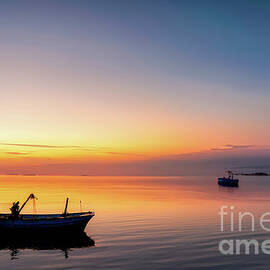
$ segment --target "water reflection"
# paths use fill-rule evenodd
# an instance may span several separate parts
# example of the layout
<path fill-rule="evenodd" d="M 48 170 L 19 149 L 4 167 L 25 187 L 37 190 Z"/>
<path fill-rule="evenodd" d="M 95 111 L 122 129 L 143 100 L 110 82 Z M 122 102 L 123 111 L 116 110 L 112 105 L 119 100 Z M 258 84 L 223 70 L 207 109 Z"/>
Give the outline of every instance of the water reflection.
<path fill-rule="evenodd" d="M 220 186 L 219 184 L 218 189 L 218 191 L 221 192 L 225 192 L 232 193 L 236 191 L 236 193 L 239 188 L 239 186 L 230 186 L 232 187 L 226 186 Z"/>
<path fill-rule="evenodd" d="M 269 257 L 264 255 L 252 256 L 224 256 L 219 252 L 218 247 L 219 242 L 225 239 L 255 239 L 259 241 L 269 240 L 269 233 L 260 230 L 260 223 L 255 224 L 255 232 L 250 231 L 249 219 L 242 221 L 246 226 L 241 233 L 238 229 L 238 212 L 250 212 L 254 214 L 256 222 L 264 212 L 269 212 L 269 206 L 270 178 L 241 176 L 239 188 L 217 186 L 217 176 L 179 177 L 101 177 L 15 176 L 0 176 L 0 212 L 7 213 L 12 202 L 16 200 L 24 201 L 28 193 L 33 193 L 38 197 L 37 206 L 38 214 L 63 213 L 65 198 L 70 197 L 69 212 L 79 212 L 82 203 L 82 211 L 94 210 L 96 214 L 95 218 L 87 225 L 86 232 L 98 242 L 98 248 L 81 248 L 94 245 L 92 238 L 81 241 L 78 237 L 71 239 L 70 234 L 61 239 L 25 239 L 20 241 L 8 238 L 4 241 L 0 238 L 0 268 L 16 270 L 27 269 L 77 269 L 86 270 L 90 268 L 103 270 L 114 269 L 136 270 L 140 269 L 159 270 L 168 269 L 172 270 L 223 269 L 269 269 Z M 219 212 L 222 205 L 234 206 L 234 232 L 230 232 L 230 212 L 224 217 L 225 231 L 221 233 Z M 24 209 L 24 214 L 34 212 L 30 203 Z"/>
<path fill-rule="evenodd" d="M 80 233 L 64 235 L 55 234 L 31 235 L 24 234 L 22 235 L 1 235 L 0 248 L 0 250 L 10 250 L 10 254 L 11 260 L 18 259 L 21 254 L 22 250 L 28 249 L 35 250 L 59 250 L 63 251 L 64 257 L 67 258 L 69 257 L 69 251 L 73 248 L 82 248 L 91 247 L 95 245 L 95 241 L 88 236 L 84 231 Z"/>

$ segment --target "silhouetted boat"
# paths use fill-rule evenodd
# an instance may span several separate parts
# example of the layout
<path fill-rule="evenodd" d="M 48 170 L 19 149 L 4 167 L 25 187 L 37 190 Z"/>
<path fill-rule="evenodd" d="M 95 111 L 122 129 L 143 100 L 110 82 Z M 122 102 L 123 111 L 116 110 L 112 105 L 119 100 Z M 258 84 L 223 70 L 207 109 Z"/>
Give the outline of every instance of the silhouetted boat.
<path fill-rule="evenodd" d="M 228 177 L 224 177 L 218 178 L 218 184 L 222 186 L 237 187 L 238 187 L 239 183 L 239 179 L 234 179 L 234 175 L 233 172 L 229 171 L 226 173 L 228 173 Z"/>
<path fill-rule="evenodd" d="M 19 206 L 19 202 L 13 203 L 13 205 L 10 209 L 12 214 L 0 214 L 0 234 L 3 232 L 19 233 L 25 232 L 29 232 L 32 234 L 35 232 L 41 233 L 54 232 L 64 233 L 69 232 L 84 231 L 87 224 L 90 220 L 95 214 L 94 212 L 67 213 L 68 199 L 67 197 L 66 203 L 65 210 L 63 214 L 41 214 L 37 215 L 33 214 L 25 214 L 21 215 L 20 213 L 25 205 L 29 199 L 36 199 L 34 195 L 30 193 L 30 195 L 20 209 Z"/>
<path fill-rule="evenodd" d="M 58 230 L 61 232 L 66 231 L 84 231 L 85 228 L 90 219 L 94 216 L 94 212 L 82 212 L 78 213 L 74 213 L 68 214 L 64 216 L 60 214 L 36 215 L 21 215 L 14 220 L 11 214 L 0 214 L 0 231 L 4 230 L 8 230 L 12 231 L 17 230 L 30 230 L 28 231 L 36 230 L 34 231 L 41 230 L 49 230 L 53 231 Z"/>

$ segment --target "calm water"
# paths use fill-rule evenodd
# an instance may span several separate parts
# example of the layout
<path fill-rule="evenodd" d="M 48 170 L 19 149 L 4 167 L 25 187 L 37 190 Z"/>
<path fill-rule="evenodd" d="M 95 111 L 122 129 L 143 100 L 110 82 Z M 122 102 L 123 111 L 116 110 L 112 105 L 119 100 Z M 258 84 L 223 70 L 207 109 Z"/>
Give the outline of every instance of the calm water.
<path fill-rule="evenodd" d="M 22 248 L 12 247 L 3 247 L 0 251 L 0 269 L 126 269 L 149 269 L 178 269 L 268 269 L 270 255 L 222 255 L 218 249 L 219 242 L 224 239 L 255 239 L 260 242 L 270 238 L 270 233 L 261 229 L 258 223 L 260 215 L 270 210 L 270 177 L 240 177 L 240 188 L 226 188 L 217 186 L 215 177 L 150 177 L 74 177 L 36 176 L 0 176 L 0 212 L 7 212 L 12 201 L 18 200 L 22 201 L 32 192 L 38 197 L 37 206 L 38 213 L 44 213 L 63 212 L 66 197 L 70 197 L 70 211 L 94 210 L 96 215 L 87 226 L 86 231 L 94 245 L 80 248 L 72 246 L 61 247 L 54 244 L 47 248 L 26 246 Z M 222 205 L 235 206 L 234 213 L 248 211 L 253 213 L 256 217 L 255 232 L 251 232 L 250 224 L 247 219 L 243 224 L 243 232 L 229 231 L 230 219 L 225 216 L 225 232 L 220 232 L 220 217 L 218 213 Z M 33 206 L 31 201 L 23 213 L 33 213 Z"/>

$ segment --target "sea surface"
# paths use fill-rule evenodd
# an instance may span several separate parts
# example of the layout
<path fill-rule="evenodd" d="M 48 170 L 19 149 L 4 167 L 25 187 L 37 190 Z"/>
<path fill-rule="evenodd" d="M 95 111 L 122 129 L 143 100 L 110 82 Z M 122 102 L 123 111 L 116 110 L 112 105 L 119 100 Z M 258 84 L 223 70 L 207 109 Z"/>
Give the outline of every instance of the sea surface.
<path fill-rule="evenodd" d="M 96 214 L 85 230 L 92 244 L 87 246 L 79 247 L 68 242 L 63 245 L 56 243 L 43 246 L 38 244 L 34 246 L 29 243 L 22 245 L 2 243 L 0 238 L 0 269 L 43 269 L 101 269 L 146 270 L 162 269 L 166 270 L 183 269 L 269 269 L 270 256 L 260 251 L 258 255 L 253 254 L 223 255 L 219 249 L 219 245 L 222 240 L 255 239 L 260 244 L 265 240 L 270 240 L 270 233 L 261 228 L 259 221 L 262 214 L 270 211 L 270 177 L 241 176 L 239 188 L 221 187 L 217 185 L 217 176 L 189 177 L 136 177 L 44 176 L 0 176 L 0 212 L 7 213 L 13 201 L 19 200 L 23 202 L 31 192 L 39 198 L 36 202 L 37 213 L 61 213 L 64 209 L 66 196 L 70 198 L 69 212 L 94 210 Z M 238 213 L 248 211 L 254 215 L 255 229 L 251 230 L 251 217 L 244 217 L 242 224 L 242 231 L 239 232 Z M 222 206 L 228 214 L 224 216 L 224 231 L 221 231 L 221 219 L 219 212 Z M 24 213 L 32 213 L 36 211 L 31 200 L 24 209 Z M 231 222 L 232 213 L 234 220 Z"/>

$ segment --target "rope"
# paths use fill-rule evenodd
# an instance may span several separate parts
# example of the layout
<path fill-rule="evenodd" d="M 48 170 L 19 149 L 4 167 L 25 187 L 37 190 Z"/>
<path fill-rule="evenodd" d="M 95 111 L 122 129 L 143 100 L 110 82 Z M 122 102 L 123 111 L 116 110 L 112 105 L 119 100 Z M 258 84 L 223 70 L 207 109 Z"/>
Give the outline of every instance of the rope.
<path fill-rule="evenodd" d="M 37 210 L 35 201 L 37 200 L 35 199 L 33 199 L 33 213 L 36 214 L 37 214 Z"/>

